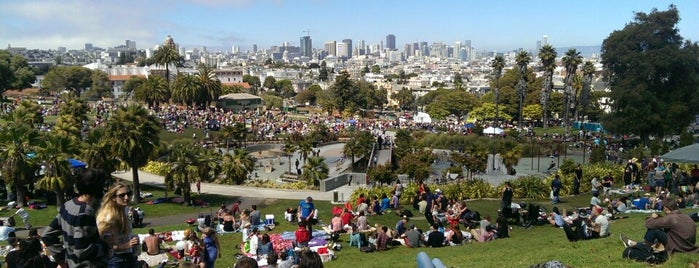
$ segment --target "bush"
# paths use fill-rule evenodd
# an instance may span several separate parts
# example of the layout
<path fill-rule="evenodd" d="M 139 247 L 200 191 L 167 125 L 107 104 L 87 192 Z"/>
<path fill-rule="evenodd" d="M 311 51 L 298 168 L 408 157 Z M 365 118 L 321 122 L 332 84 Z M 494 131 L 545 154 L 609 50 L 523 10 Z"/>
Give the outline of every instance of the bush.
<path fill-rule="evenodd" d="M 150 173 L 162 176 L 164 176 L 171 170 L 172 166 L 169 164 L 164 162 L 154 161 L 149 161 L 147 165 L 145 167 L 141 168 L 142 170 Z"/>

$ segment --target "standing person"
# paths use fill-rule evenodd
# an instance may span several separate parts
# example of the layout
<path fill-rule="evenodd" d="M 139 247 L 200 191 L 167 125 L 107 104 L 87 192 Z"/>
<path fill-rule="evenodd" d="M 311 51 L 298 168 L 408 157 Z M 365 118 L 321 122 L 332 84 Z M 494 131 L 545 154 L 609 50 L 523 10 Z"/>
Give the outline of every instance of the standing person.
<path fill-rule="evenodd" d="M 556 204 L 560 202 L 560 196 L 559 198 L 560 190 L 562 187 L 562 183 L 561 183 L 559 175 L 557 174 L 554 179 L 551 183 L 552 199 L 552 204 Z"/>
<path fill-rule="evenodd" d="M 613 182 L 614 180 L 610 171 L 603 179 L 602 185 L 603 187 L 603 195 L 604 197 L 608 197 L 610 196 L 610 192 L 613 186 Z"/>
<path fill-rule="evenodd" d="M 30 215 L 29 214 L 23 207 L 20 203 L 20 205 L 18 205 L 17 211 L 12 216 L 19 215 L 22 220 L 24 225 L 27 230 L 31 229 L 32 225 L 29 222 Z"/>
<path fill-rule="evenodd" d="M 398 198 L 399 200 L 402 195 L 404 190 L 404 186 L 402 185 L 400 180 L 398 179 L 397 179 L 394 186 L 393 190 L 395 194 Z"/>
<path fill-rule="evenodd" d="M 434 203 L 434 195 L 431 193 L 429 188 L 425 188 L 425 195 L 424 193 L 426 204 L 426 208 L 424 212 L 424 215 L 430 226 L 436 223 L 433 221 L 432 211 Z"/>
<path fill-rule="evenodd" d="M 313 203 L 313 198 L 309 195 L 305 200 L 301 200 L 299 203 L 298 207 L 298 211 L 300 215 L 299 220 L 301 220 L 306 221 L 308 230 L 312 230 L 312 225 L 316 223 L 314 221 L 315 207 Z"/>
<path fill-rule="evenodd" d="M 583 177 L 583 173 L 581 165 L 579 163 L 574 171 L 575 175 L 573 183 L 573 194 L 576 195 L 580 194 L 580 190 L 579 192 L 581 182 Z"/>
<path fill-rule="evenodd" d="M 506 181 L 502 191 L 501 208 L 501 210 L 506 218 L 510 217 L 512 211 L 511 206 L 513 194 L 513 190 L 510 182 L 508 181 L 507 183 Z"/>
<path fill-rule="evenodd" d="M 201 182 L 202 181 L 198 180 L 195 185 L 197 190 L 197 194 L 200 195 L 201 195 Z"/>
<path fill-rule="evenodd" d="M 126 211 L 131 199 L 133 193 L 128 185 L 120 182 L 114 184 L 107 192 L 104 196 L 97 218 L 97 226 L 99 231 L 100 237 L 110 250 L 109 251 L 107 262 L 107 267 L 112 268 L 121 268 L 134 267 L 136 264 L 136 254 L 138 254 L 136 248 L 139 244 L 138 236 L 132 235 L 132 227 L 129 223 Z"/>
<path fill-rule="evenodd" d="M 220 247 L 219 242 L 216 236 L 216 232 L 210 227 L 206 227 L 202 233 L 203 235 L 203 242 L 204 250 L 203 255 L 205 268 L 213 268 L 215 263 L 216 259 L 221 257 Z"/>
<path fill-rule="evenodd" d="M 599 181 L 598 177 L 594 175 L 590 183 L 591 185 L 591 192 L 594 196 L 595 193 L 599 194 L 599 190 L 602 186 L 602 185 Z"/>
<path fill-rule="evenodd" d="M 243 202 L 241 200 L 237 200 L 232 206 L 230 210 L 230 213 L 234 216 L 236 216 L 236 214 L 241 212 L 240 208 L 240 204 Z"/>
<path fill-rule="evenodd" d="M 62 204 L 58 214 L 46 228 L 41 238 L 56 262 L 63 267 L 106 267 L 105 256 L 105 250 L 99 236 L 95 215 L 96 211 L 97 198 L 101 196 L 105 179 L 110 176 L 101 170 L 91 169 L 79 169 L 77 173 L 74 189 L 78 196 Z"/>
<path fill-rule="evenodd" d="M 675 252 L 695 253 L 699 253 L 699 249 L 696 245 L 696 225 L 690 216 L 681 213 L 677 206 L 677 202 L 664 202 L 663 209 L 665 216 L 661 216 L 654 212 L 645 222 L 645 226 L 647 230 L 645 234 L 643 243 L 649 246 L 655 243 L 661 243 L 670 255 Z M 637 242 L 631 240 L 621 233 L 620 238 L 626 247 L 634 246 Z"/>

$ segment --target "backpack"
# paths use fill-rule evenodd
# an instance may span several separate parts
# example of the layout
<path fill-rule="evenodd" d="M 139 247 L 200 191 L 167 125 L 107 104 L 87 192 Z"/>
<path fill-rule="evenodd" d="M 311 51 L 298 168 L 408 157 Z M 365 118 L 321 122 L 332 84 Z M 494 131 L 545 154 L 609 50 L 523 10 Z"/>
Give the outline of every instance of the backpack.
<path fill-rule="evenodd" d="M 641 262 L 647 262 L 653 264 L 660 264 L 665 262 L 668 258 L 667 251 L 663 250 L 658 252 L 654 252 L 653 248 L 642 243 L 635 244 L 637 245 L 627 247 L 623 252 L 622 257 L 630 259 Z"/>

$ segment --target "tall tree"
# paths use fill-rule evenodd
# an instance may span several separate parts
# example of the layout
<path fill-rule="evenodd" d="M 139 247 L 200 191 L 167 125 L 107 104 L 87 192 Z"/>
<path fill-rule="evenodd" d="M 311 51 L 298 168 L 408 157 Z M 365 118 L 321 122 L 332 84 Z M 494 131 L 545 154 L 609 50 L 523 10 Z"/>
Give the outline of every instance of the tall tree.
<path fill-rule="evenodd" d="M 73 156 L 78 152 L 78 148 L 74 138 L 57 132 L 45 132 L 42 139 L 42 144 L 38 147 L 36 152 L 37 160 L 43 167 L 44 174 L 42 178 L 37 181 L 37 188 L 55 192 L 57 204 L 62 204 L 64 200 L 64 192 L 68 185 L 72 185 L 71 181 L 72 177 L 68 159 Z"/>
<path fill-rule="evenodd" d="M 396 101 L 397 101 L 400 109 L 403 110 L 413 110 L 415 105 L 415 101 L 416 99 L 414 95 L 412 94 L 412 90 L 406 87 L 402 87 L 401 90 L 394 94 L 393 94 L 392 98 Z"/>
<path fill-rule="evenodd" d="M 259 77 L 246 74 L 247 75 L 243 75 L 243 79 L 242 81 L 249 84 L 251 88 L 250 87 L 252 95 L 253 94 L 257 94 L 259 93 L 259 89 L 261 85 L 261 82 Z"/>
<path fill-rule="evenodd" d="M 91 84 L 89 88 L 85 91 L 84 96 L 91 99 L 112 98 L 113 96 L 113 90 L 111 82 L 108 77 L 107 73 L 99 70 L 92 70 L 90 80 L 91 78 Z"/>
<path fill-rule="evenodd" d="M 453 80 L 454 88 L 458 90 L 464 89 L 463 88 L 463 78 L 460 71 L 459 71 L 455 73 Z"/>
<path fill-rule="evenodd" d="M 276 79 L 272 76 L 267 76 L 264 81 L 263 85 L 267 90 L 271 90 L 275 89 L 276 81 Z"/>
<path fill-rule="evenodd" d="M 578 66 L 582 63 L 582 57 L 579 52 L 575 49 L 571 47 L 566 53 L 562 60 L 566 73 L 564 84 L 565 84 L 564 93 L 565 104 L 564 111 L 564 121 L 566 133 L 567 135 L 570 125 L 570 112 L 571 108 L 576 108 L 570 106 L 575 105 L 576 94 L 574 83 Z"/>
<path fill-rule="evenodd" d="M 611 113 L 602 121 L 609 130 L 621 133 L 638 134 L 646 144 L 651 135 L 661 139 L 667 135 L 680 132 L 691 122 L 699 111 L 699 90 L 699 44 L 685 41 L 676 26 L 680 19 L 677 7 L 671 4 L 666 12 L 654 9 L 648 14 L 641 12 L 636 13 L 634 21 L 626 24 L 623 29 L 614 31 L 602 43 L 602 62 L 605 68 L 604 77 L 610 87 Z"/>
<path fill-rule="evenodd" d="M 121 106 L 114 112 L 107 122 L 107 134 L 113 143 L 113 155 L 132 169 L 132 173 L 134 192 L 134 202 L 140 203 L 140 185 L 138 169 L 146 165 L 153 154 L 159 146 L 160 141 L 159 137 L 160 129 L 160 125 L 159 120 L 140 104 L 130 104 L 126 106 Z"/>
<path fill-rule="evenodd" d="M 178 73 L 173 83 L 171 93 L 172 97 L 172 101 L 177 103 L 184 104 L 188 106 L 192 106 L 195 103 L 199 89 L 198 83 L 197 79 L 195 75 L 190 74 Z"/>
<path fill-rule="evenodd" d="M 35 81 L 34 73 L 32 69 L 28 64 L 27 60 L 22 55 L 16 55 L 12 56 L 7 50 L 0 50 L 0 96 L 8 89 L 16 89 L 20 90 L 31 87 L 31 83 Z"/>
<path fill-rule="evenodd" d="M 302 168 L 302 173 L 300 178 L 306 180 L 308 185 L 313 185 L 318 186 L 320 181 L 324 180 L 328 177 L 329 169 L 327 163 L 324 162 L 325 158 L 321 157 L 309 157 L 305 163 Z"/>
<path fill-rule="evenodd" d="M 170 146 L 170 152 L 167 161 L 172 167 L 165 176 L 164 179 L 165 185 L 171 185 L 180 189 L 184 200 L 184 204 L 190 204 L 191 196 L 191 184 L 197 180 L 198 174 L 198 167 L 200 164 L 200 155 L 204 149 L 203 150 L 200 146 L 190 143 L 177 143 Z"/>
<path fill-rule="evenodd" d="M 222 173 L 224 176 L 223 182 L 229 184 L 233 184 L 240 185 L 247 179 L 249 174 L 254 170 L 254 160 L 245 149 L 240 148 L 236 148 L 231 153 L 223 155 L 222 168 Z"/>
<path fill-rule="evenodd" d="M 334 101 L 338 110 L 342 113 L 346 110 L 350 112 L 354 112 L 358 107 L 356 106 L 355 99 L 359 93 L 359 89 L 351 79 L 350 81 L 350 73 L 343 71 L 336 77 L 335 82 L 330 88 L 333 93 Z"/>
<path fill-rule="evenodd" d="M 170 67 L 171 65 L 176 67 L 180 59 L 180 57 L 176 47 L 168 45 L 164 45 L 157 49 L 154 53 L 154 60 L 157 65 L 161 66 L 165 66 L 165 79 L 169 87 L 170 84 Z"/>
<path fill-rule="evenodd" d="M 519 75 L 519 79 L 516 85 L 517 90 L 517 94 L 519 98 L 518 115 L 518 128 L 522 129 L 521 128 L 522 123 L 523 119 L 522 112 L 523 104 L 526 93 L 527 85 L 527 64 L 531 61 L 531 57 L 527 51 L 520 51 L 516 57 L 516 62 L 518 67 Z"/>
<path fill-rule="evenodd" d="M 26 205 L 24 197 L 25 193 L 25 186 L 34 182 L 34 178 L 36 169 L 35 158 L 31 158 L 29 154 L 34 152 L 39 145 L 40 140 L 40 136 L 34 124 L 37 120 L 37 116 L 39 107 L 36 103 L 25 100 L 12 112 L 3 116 L 0 122 L 1 129 L 0 136 L 0 169 L 6 184 L 14 186 L 16 191 L 16 203 Z"/>
<path fill-rule="evenodd" d="M 495 116 L 494 127 L 498 127 L 499 125 L 498 119 L 499 115 L 498 103 L 500 94 L 499 89 L 499 81 L 502 74 L 502 70 L 505 66 L 505 62 L 503 57 L 498 55 L 491 61 L 490 67 L 493 68 L 494 76 L 494 80 L 495 110 Z"/>
<path fill-rule="evenodd" d="M 590 61 L 586 61 L 582 68 L 583 74 L 583 84 L 579 100 L 578 109 L 578 116 L 577 121 L 584 120 L 585 116 L 585 112 L 587 108 L 589 102 L 592 85 L 595 69 L 594 64 Z"/>
<path fill-rule="evenodd" d="M 54 68 L 53 68 L 47 73 L 42 81 L 42 88 L 58 93 L 64 90 L 71 92 L 76 96 L 80 96 L 83 91 L 92 85 L 92 71 L 87 68 L 79 66 L 59 66 Z"/>
<path fill-rule="evenodd" d="M 548 127 L 549 99 L 550 99 L 551 91 L 553 87 L 553 72 L 555 68 L 555 61 L 557 56 L 557 52 L 552 46 L 547 44 L 541 47 L 538 56 L 542 65 L 542 68 L 544 72 L 544 80 L 542 86 L 540 103 L 542 104 L 542 108 L 543 116 L 542 114 L 543 125 L 544 129 Z"/>
<path fill-rule="evenodd" d="M 134 95 L 134 99 L 145 102 L 149 107 L 154 108 L 163 102 L 165 102 L 170 98 L 169 88 L 166 80 L 160 76 L 155 75 L 151 75 L 135 90 Z"/>
<path fill-rule="evenodd" d="M 86 162 L 89 167 L 99 169 L 105 171 L 108 175 L 116 171 L 119 162 L 112 154 L 112 146 L 113 142 L 109 139 L 104 126 L 100 126 L 89 131 L 82 142 L 80 151 L 82 160 Z"/>
<path fill-rule="evenodd" d="M 197 100 L 196 102 L 198 106 L 208 107 L 212 101 L 216 101 L 221 94 L 221 83 L 216 76 L 215 72 L 210 68 L 204 64 L 200 64 L 198 68 L 198 72 L 196 76 L 198 86 L 199 90 L 197 96 Z"/>

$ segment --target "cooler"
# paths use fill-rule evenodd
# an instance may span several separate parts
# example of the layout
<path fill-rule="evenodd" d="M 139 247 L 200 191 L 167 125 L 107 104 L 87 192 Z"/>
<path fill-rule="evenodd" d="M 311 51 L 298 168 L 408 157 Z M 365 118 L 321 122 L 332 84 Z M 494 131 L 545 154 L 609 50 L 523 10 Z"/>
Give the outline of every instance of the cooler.
<path fill-rule="evenodd" d="M 274 225 L 274 215 L 272 214 L 266 214 L 265 217 L 265 225 Z"/>

